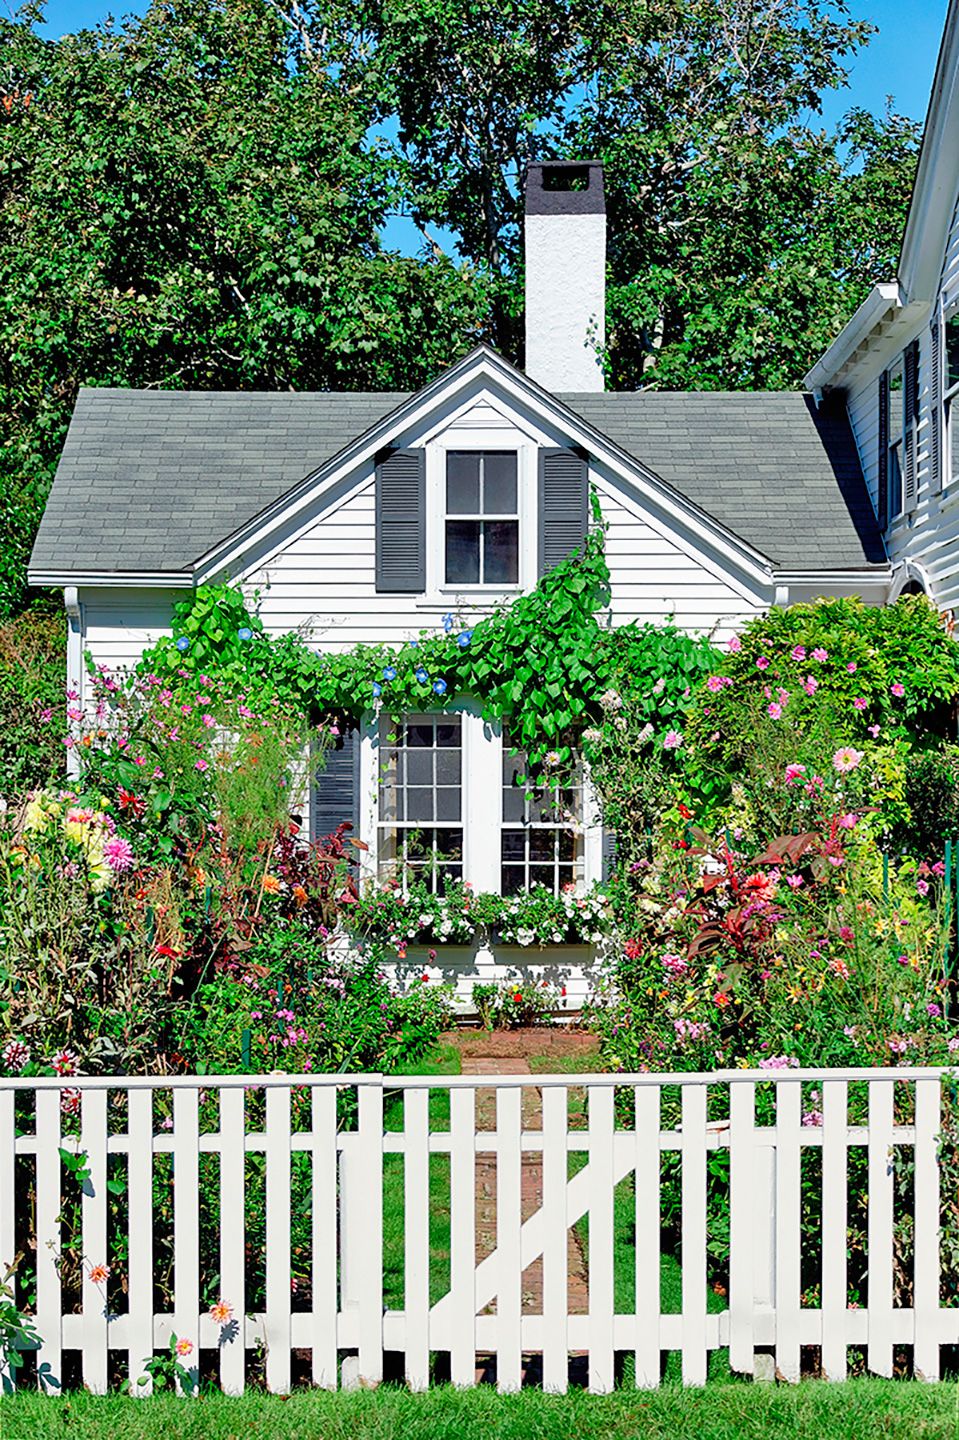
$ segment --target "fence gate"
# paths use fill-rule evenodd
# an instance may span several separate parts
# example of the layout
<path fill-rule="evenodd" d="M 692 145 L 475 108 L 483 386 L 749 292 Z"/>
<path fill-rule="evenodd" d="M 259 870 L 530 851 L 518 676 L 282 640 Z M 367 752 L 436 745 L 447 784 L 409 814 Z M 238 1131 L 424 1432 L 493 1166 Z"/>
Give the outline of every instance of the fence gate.
<path fill-rule="evenodd" d="M 695 1385 L 719 1368 L 796 1380 L 803 1369 L 844 1379 L 852 1346 L 872 1373 L 939 1377 L 941 1347 L 959 1345 L 959 1280 L 941 1258 L 954 1255 L 955 1207 L 941 1208 L 940 1163 L 958 1164 L 955 1081 L 949 1071 L 896 1070 L 746 1072 L 635 1076 L 82 1078 L 3 1081 L 0 1090 L 0 1266 L 18 1265 L 10 1285 L 37 1338 L 4 1370 L 4 1385 L 85 1386 L 99 1393 L 128 1378 L 135 1394 L 150 1393 L 149 1361 L 179 1339 L 190 1383 L 215 1383 L 235 1395 L 254 1382 L 278 1393 L 308 1383 L 331 1388 L 398 1378 L 417 1390 L 445 1377 L 462 1386 L 493 1378 L 502 1391 L 537 1382 L 554 1392 L 580 1381 L 599 1393 L 623 1382 L 655 1387 L 666 1373 Z"/>

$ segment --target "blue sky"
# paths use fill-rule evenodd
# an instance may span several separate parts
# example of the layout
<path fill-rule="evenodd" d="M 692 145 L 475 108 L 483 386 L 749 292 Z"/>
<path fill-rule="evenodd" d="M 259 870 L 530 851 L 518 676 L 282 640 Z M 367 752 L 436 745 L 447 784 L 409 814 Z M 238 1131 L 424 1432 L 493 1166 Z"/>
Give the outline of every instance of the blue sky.
<path fill-rule="evenodd" d="M 851 8 L 857 17 L 866 18 L 879 27 L 879 33 L 852 65 L 849 88 L 826 97 L 823 122 L 831 126 L 853 104 L 875 111 L 882 111 L 887 95 L 892 95 L 898 112 L 920 120 L 925 113 L 948 0 L 869 0 L 861 5 L 851 0 Z M 103 0 L 47 0 L 45 33 L 56 36 L 97 23 L 107 15 L 145 8 L 137 4 L 107 3 Z M 389 223 L 384 237 L 387 243 L 411 253 L 417 249 L 421 238 L 410 223 L 398 218 Z M 0 0 L 5 9 L 16 8 L 16 0 Z"/>

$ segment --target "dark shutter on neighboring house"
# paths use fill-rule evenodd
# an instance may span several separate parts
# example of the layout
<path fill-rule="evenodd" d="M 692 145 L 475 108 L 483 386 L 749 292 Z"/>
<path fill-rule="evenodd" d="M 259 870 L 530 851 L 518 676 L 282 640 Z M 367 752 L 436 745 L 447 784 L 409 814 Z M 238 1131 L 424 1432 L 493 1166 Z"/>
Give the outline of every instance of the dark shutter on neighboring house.
<path fill-rule="evenodd" d="M 943 485 L 942 466 L 942 325 L 940 316 L 937 311 L 930 328 L 929 434 L 929 491 L 934 494 L 940 493 Z"/>
<path fill-rule="evenodd" d="M 575 450 L 546 448 L 539 451 L 539 575 L 545 574 L 583 544 L 587 531 L 588 509 L 588 463 L 585 455 Z"/>
<path fill-rule="evenodd" d="M 918 341 L 913 341 L 906 349 L 904 356 L 903 400 L 904 412 L 904 436 L 903 513 L 908 514 L 915 510 L 916 504 L 918 479 L 917 434 L 918 410 L 918 372 L 919 350 Z"/>
<path fill-rule="evenodd" d="M 889 495 L 889 461 L 888 457 L 889 435 L 889 380 L 888 373 L 884 371 L 879 377 L 878 396 L 878 458 L 877 481 L 877 518 L 880 529 L 885 532 L 889 519 L 888 509 Z"/>
<path fill-rule="evenodd" d="M 426 588 L 426 542 L 425 451 L 421 449 L 389 450 L 380 456 L 376 468 L 376 591 L 394 593 L 423 593 Z"/>
<path fill-rule="evenodd" d="M 310 840 L 315 841 L 333 833 L 342 822 L 349 822 L 352 826 L 352 838 L 359 838 L 359 764 L 360 746 L 358 729 L 352 728 L 343 730 L 334 748 L 325 751 L 322 767 L 312 781 L 310 815 Z"/>
<path fill-rule="evenodd" d="M 615 864 L 616 852 L 616 832 L 604 825 L 602 831 L 601 860 L 601 877 L 603 884 L 611 878 Z"/>

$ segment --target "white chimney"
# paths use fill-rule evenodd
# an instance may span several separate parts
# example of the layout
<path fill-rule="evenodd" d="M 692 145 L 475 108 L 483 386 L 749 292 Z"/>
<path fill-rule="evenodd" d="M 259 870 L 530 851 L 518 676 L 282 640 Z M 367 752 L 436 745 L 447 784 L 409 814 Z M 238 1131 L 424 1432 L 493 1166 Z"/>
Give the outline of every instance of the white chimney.
<path fill-rule="evenodd" d="M 527 171 L 525 205 L 525 371 L 530 378 L 551 392 L 602 392 L 605 386 L 598 350 L 605 342 L 606 217 L 602 166 L 598 161 L 530 163 Z"/>

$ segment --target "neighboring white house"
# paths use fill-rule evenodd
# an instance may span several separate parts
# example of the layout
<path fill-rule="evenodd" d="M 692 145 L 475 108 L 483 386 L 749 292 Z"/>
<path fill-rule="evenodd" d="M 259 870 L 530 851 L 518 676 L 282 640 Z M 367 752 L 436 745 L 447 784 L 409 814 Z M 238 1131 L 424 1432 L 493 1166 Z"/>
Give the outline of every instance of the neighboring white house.
<path fill-rule="evenodd" d="M 601 167 L 556 162 L 529 167 L 526 196 L 526 375 L 484 346 L 471 352 L 417 394 L 218 393 L 84 388 L 79 397 L 30 565 L 32 584 L 63 586 L 70 626 L 69 681 L 84 695 L 84 653 L 112 667 L 129 666 L 170 624 L 172 604 L 185 588 L 228 577 L 259 593 L 259 615 L 273 632 L 298 629 L 320 650 L 405 639 L 452 611 L 465 618 L 524 590 L 583 540 L 592 487 L 605 517 L 611 581 L 610 624 L 671 617 L 682 627 L 722 637 L 768 606 L 824 594 L 856 594 L 882 604 L 894 583 L 842 396 L 834 399 L 823 371 L 821 404 L 807 393 L 605 393 L 596 351 L 604 326 L 605 208 Z M 419 829 L 455 830 L 465 878 L 484 890 L 516 883 L 517 864 L 544 877 L 546 837 L 523 815 L 511 815 L 500 733 L 465 706 L 453 730 L 425 745 L 430 717 L 417 718 L 417 748 L 433 751 L 429 808 L 414 816 Z M 313 801 L 314 833 L 350 817 L 369 847 L 371 872 L 392 860 L 403 841 L 379 762 L 380 731 L 370 715 L 331 763 Z M 550 883 L 587 882 L 601 875 L 601 837 L 586 796 L 577 823 L 555 836 Z M 852 408 L 865 464 L 864 422 Z"/>

